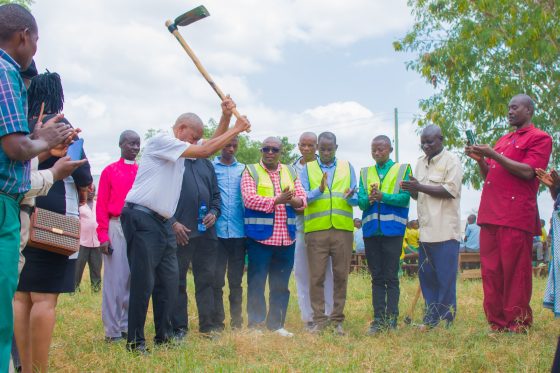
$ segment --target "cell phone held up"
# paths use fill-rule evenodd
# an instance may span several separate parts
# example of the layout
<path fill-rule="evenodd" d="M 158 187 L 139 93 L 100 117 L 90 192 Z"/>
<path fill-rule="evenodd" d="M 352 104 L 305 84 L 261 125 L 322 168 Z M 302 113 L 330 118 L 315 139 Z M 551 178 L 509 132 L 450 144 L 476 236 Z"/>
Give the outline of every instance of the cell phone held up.
<path fill-rule="evenodd" d="M 83 151 L 83 145 L 84 139 L 77 139 L 79 140 L 75 140 L 72 144 L 70 144 L 68 148 L 67 155 L 68 156 L 70 157 L 72 161 L 76 161 L 82 159 Z"/>
<path fill-rule="evenodd" d="M 469 129 L 465 131 L 466 135 L 469 145 L 476 145 L 477 143 L 477 141 L 473 131 Z"/>

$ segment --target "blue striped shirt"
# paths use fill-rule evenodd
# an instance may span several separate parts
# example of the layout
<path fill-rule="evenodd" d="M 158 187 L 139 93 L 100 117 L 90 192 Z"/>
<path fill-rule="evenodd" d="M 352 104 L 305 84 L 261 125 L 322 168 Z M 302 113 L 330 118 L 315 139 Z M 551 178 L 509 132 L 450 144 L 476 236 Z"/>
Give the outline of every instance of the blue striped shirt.
<path fill-rule="evenodd" d="M 27 118 L 27 92 L 19 71 L 20 67 L 16 61 L 9 55 L 4 50 L 0 49 L 0 138 L 15 133 L 29 134 Z M 14 194 L 25 193 L 30 187 L 30 161 L 17 161 L 9 159 L 0 146 L 0 191 L 5 193 Z"/>

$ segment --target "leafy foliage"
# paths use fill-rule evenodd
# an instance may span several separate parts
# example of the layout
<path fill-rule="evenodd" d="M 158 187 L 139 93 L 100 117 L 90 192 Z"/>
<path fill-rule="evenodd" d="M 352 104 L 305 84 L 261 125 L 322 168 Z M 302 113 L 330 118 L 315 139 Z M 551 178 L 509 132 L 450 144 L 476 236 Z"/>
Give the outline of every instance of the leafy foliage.
<path fill-rule="evenodd" d="M 419 126 L 434 122 L 441 126 L 448 145 L 457 149 L 463 148 L 465 143 L 464 131 L 468 128 L 473 128 L 480 143 L 494 144 L 498 138 L 508 132 L 507 118 L 507 103 L 515 94 L 526 93 L 533 97 L 537 106 L 533 123 L 559 140 L 560 98 L 560 2 L 553 0 L 408 0 L 416 22 L 402 40 L 394 42 L 394 50 L 415 53 L 417 57 L 407 63 L 407 67 L 417 72 L 434 86 L 435 92 L 431 97 L 419 101 L 420 108 L 424 114 L 417 118 Z M 464 179 L 476 188 L 480 187 L 480 180 L 473 161 L 468 160 Z M 553 154 L 553 162 L 556 166 L 560 160 L 560 149 L 556 147 Z"/>
<path fill-rule="evenodd" d="M 239 136 L 238 149 L 236 156 L 238 161 L 245 164 L 258 163 L 261 156 L 260 148 L 262 142 L 250 139 L 248 135 L 244 134 Z M 297 158 L 297 154 L 294 153 L 295 145 L 290 143 L 287 137 L 281 137 L 283 151 L 281 157 L 280 162 L 286 164 L 292 164 Z M 204 128 L 204 138 L 211 138 L 217 127 L 217 122 L 211 118 L 209 122 Z M 163 131 L 160 129 L 158 130 L 151 128 L 144 134 L 144 144 L 152 137 Z M 138 156 L 139 160 L 143 151 L 143 147 Z M 212 158 L 220 154 L 218 151 Z"/>
<path fill-rule="evenodd" d="M 29 9 L 31 5 L 33 2 L 33 0 L 0 0 L 0 5 L 8 4 L 13 3 L 21 5 L 28 9 Z"/>

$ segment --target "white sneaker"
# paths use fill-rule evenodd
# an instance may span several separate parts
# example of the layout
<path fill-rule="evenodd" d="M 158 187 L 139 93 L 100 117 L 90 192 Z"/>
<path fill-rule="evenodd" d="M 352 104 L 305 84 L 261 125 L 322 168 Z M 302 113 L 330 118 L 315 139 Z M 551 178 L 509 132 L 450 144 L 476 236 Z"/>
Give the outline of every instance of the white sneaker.
<path fill-rule="evenodd" d="M 293 337 L 294 335 L 294 334 L 290 332 L 283 328 L 281 328 L 276 330 L 273 332 L 283 337 Z"/>

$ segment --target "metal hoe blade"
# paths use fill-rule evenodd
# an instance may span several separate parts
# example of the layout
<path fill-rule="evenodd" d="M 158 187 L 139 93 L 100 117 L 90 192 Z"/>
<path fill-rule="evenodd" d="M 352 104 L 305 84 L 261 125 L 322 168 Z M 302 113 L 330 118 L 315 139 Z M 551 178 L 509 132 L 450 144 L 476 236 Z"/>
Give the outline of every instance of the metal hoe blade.
<path fill-rule="evenodd" d="M 201 5 L 179 16 L 173 21 L 176 26 L 186 26 L 190 24 L 206 17 L 210 15 L 207 9 L 202 5 Z"/>

